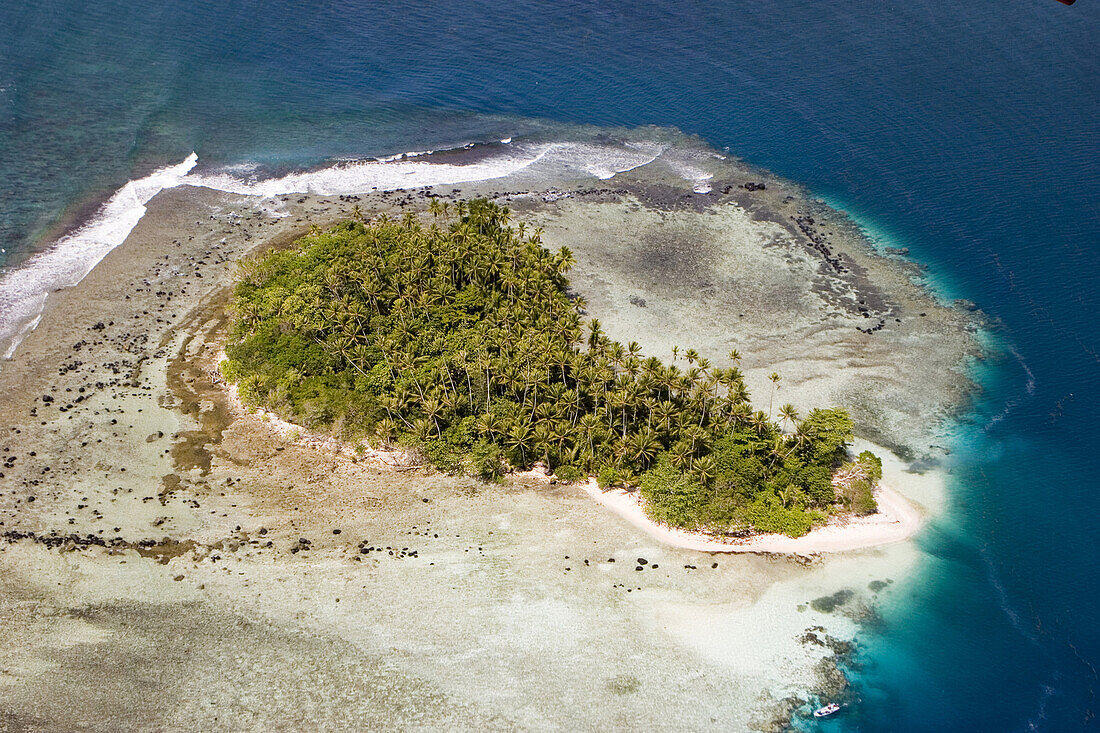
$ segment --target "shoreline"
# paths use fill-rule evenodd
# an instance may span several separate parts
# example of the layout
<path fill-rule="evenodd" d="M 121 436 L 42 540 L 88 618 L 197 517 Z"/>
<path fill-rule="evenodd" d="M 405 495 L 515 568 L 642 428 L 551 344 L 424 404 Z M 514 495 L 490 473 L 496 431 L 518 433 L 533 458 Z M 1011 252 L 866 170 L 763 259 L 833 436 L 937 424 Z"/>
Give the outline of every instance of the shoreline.
<path fill-rule="evenodd" d="M 644 533 L 668 545 L 682 549 L 710 553 L 756 553 L 812 556 L 829 553 L 842 553 L 875 548 L 905 541 L 917 533 L 923 525 L 922 513 L 899 492 L 880 483 L 874 494 L 879 504 L 879 511 L 865 517 L 849 516 L 833 517 L 823 526 L 814 527 L 805 535 L 795 538 L 780 534 L 760 533 L 741 539 L 720 540 L 707 533 L 670 527 L 651 520 L 644 512 L 644 501 L 638 492 L 621 489 L 601 490 L 593 478 L 586 483 L 577 485 L 592 499 Z"/>
<path fill-rule="evenodd" d="M 712 553 L 753 553 L 792 555 L 805 557 L 870 549 L 905 541 L 917 533 L 924 524 L 924 513 L 900 492 L 888 486 L 898 459 L 891 455 L 885 465 L 892 467 L 873 492 L 879 507 L 874 514 L 863 516 L 849 514 L 829 517 L 826 524 L 814 527 L 805 535 L 795 538 L 776 533 L 756 533 L 744 538 L 723 540 L 705 532 L 671 527 L 652 520 L 645 513 L 644 500 L 638 490 L 600 489 L 594 476 L 583 482 L 561 482 L 540 463 L 525 471 L 514 470 L 505 474 L 505 479 L 533 481 L 546 485 L 561 484 L 581 488 L 588 497 L 644 533 L 668 546 L 685 550 Z M 352 444 L 292 422 L 271 411 L 260 408 L 249 409 L 241 400 L 235 385 L 219 377 L 222 390 L 237 420 L 250 416 L 261 421 L 285 440 L 321 454 L 327 452 L 358 463 L 365 462 L 387 472 L 424 471 L 426 476 L 434 472 L 424 465 L 409 463 L 408 450 L 398 447 L 391 449 L 370 446 L 366 441 Z M 218 365 L 224 358 L 224 348 L 213 360 Z M 883 447 L 871 445 L 871 449 L 885 454 Z"/>

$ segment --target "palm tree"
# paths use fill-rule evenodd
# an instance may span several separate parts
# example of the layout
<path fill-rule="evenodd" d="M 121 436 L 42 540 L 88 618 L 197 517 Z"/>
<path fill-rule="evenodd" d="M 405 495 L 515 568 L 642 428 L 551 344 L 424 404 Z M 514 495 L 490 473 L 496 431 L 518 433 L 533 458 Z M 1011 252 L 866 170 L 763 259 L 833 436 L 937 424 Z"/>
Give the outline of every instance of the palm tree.
<path fill-rule="evenodd" d="M 662 434 L 668 434 L 670 430 L 673 419 L 676 413 L 675 409 L 669 402 L 658 402 L 651 409 L 650 414 L 656 421 L 658 431 Z"/>
<path fill-rule="evenodd" d="M 784 451 L 784 441 L 781 435 L 776 435 L 770 445 L 768 453 L 768 461 L 767 465 L 769 470 L 774 468 L 786 458 L 786 454 Z"/>
<path fill-rule="evenodd" d="M 490 440 L 494 440 L 503 432 L 503 424 L 500 418 L 496 415 L 490 412 L 479 415 L 475 420 L 475 429 L 479 435 L 487 437 Z"/>
<path fill-rule="evenodd" d="M 690 447 L 690 454 L 694 456 L 702 453 L 708 448 L 709 440 L 709 434 L 705 429 L 693 424 L 686 427 L 683 431 L 684 437 L 689 441 Z"/>
<path fill-rule="evenodd" d="M 427 419 L 431 421 L 435 428 L 437 437 L 441 437 L 441 429 L 439 419 L 440 414 L 444 411 L 444 406 L 438 395 L 434 394 L 423 403 L 422 408 Z"/>
<path fill-rule="evenodd" d="M 412 429 L 414 433 L 420 441 L 427 441 L 430 437 L 434 424 L 431 419 L 423 418 L 416 418 L 412 424 Z"/>
<path fill-rule="evenodd" d="M 572 446 L 572 437 L 568 423 L 561 421 L 556 421 L 550 424 L 550 433 L 549 437 L 556 450 L 556 459 L 558 463 L 566 462 L 572 459 L 576 452 L 575 446 Z"/>
<path fill-rule="evenodd" d="M 522 422 L 517 422 L 511 426 L 506 435 L 505 439 L 505 443 L 508 448 L 519 453 L 521 467 L 527 465 L 527 452 L 531 449 L 533 435 L 529 424 Z"/>
<path fill-rule="evenodd" d="M 709 488 L 716 476 L 717 472 L 717 466 L 712 456 L 703 456 L 695 459 L 692 463 L 692 470 L 704 488 Z"/>
<path fill-rule="evenodd" d="M 600 343 L 601 333 L 601 323 L 596 319 L 592 319 L 589 324 L 590 332 L 588 343 L 590 350 L 595 350 Z"/>
<path fill-rule="evenodd" d="M 673 465 L 682 468 L 688 464 L 692 450 L 691 442 L 686 439 L 680 439 L 673 444 L 669 449 L 668 453 Z"/>
<path fill-rule="evenodd" d="M 374 435 L 382 447 L 388 446 L 396 435 L 397 429 L 396 423 L 391 418 L 384 418 L 376 424 L 374 431 Z"/>
<path fill-rule="evenodd" d="M 636 433 L 631 434 L 626 441 L 625 448 L 629 459 L 639 464 L 643 471 L 647 469 L 662 447 L 654 430 L 647 427 Z"/>
<path fill-rule="evenodd" d="M 386 411 L 389 419 L 393 422 L 395 418 L 402 421 L 407 426 L 411 428 L 412 424 L 403 416 L 404 403 L 401 399 L 394 395 L 383 395 L 380 399 L 380 404 Z"/>
<path fill-rule="evenodd" d="M 777 494 L 784 508 L 790 508 L 792 504 L 796 501 L 799 495 L 799 491 L 797 487 L 789 484 L 788 486 L 778 490 Z"/>
<path fill-rule="evenodd" d="M 595 455 L 595 446 L 598 441 L 602 439 L 602 422 L 596 414 L 592 413 L 587 413 L 579 419 L 579 429 L 585 440 L 590 454 Z"/>
<path fill-rule="evenodd" d="M 799 416 L 795 407 L 791 403 L 783 404 L 778 413 L 785 426 L 789 421 L 792 425 L 796 424 Z"/>
<path fill-rule="evenodd" d="M 609 427 L 614 428 L 614 421 L 621 416 L 621 424 L 622 438 L 626 439 L 626 409 L 628 402 L 624 393 L 618 390 L 614 390 L 607 395 L 607 402 L 610 409 L 610 422 Z"/>
<path fill-rule="evenodd" d="M 544 422 L 536 425 L 533 432 L 532 441 L 532 452 L 540 455 L 547 469 L 551 469 L 553 466 L 551 459 L 551 452 L 555 438 L 554 431 L 550 423 Z"/>
<path fill-rule="evenodd" d="M 752 414 L 749 406 L 745 403 L 732 401 L 728 410 L 728 422 L 735 426 L 739 426 L 749 422 Z"/>
<path fill-rule="evenodd" d="M 567 247 L 563 246 L 559 251 L 558 255 L 554 264 L 556 272 L 563 275 L 568 271 L 576 264 L 576 260 L 571 250 Z"/>
<path fill-rule="evenodd" d="M 748 419 L 749 424 L 759 436 L 762 436 L 767 429 L 770 421 L 766 415 L 761 410 L 751 413 Z"/>
<path fill-rule="evenodd" d="M 777 371 L 768 376 L 773 386 L 769 401 L 769 411 L 768 415 L 770 420 L 772 412 L 772 403 L 776 392 L 778 391 L 781 378 Z"/>

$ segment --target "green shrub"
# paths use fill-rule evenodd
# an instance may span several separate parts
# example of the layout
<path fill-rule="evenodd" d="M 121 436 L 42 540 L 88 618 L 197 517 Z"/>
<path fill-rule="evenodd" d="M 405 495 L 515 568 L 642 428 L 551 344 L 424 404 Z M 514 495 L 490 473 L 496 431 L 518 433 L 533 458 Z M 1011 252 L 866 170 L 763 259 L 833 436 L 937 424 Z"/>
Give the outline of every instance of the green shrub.
<path fill-rule="evenodd" d="M 639 489 L 646 501 L 645 510 L 648 516 L 655 521 L 687 529 L 695 529 L 699 527 L 703 510 L 707 503 L 707 491 L 693 475 L 682 472 L 675 467 L 667 454 L 663 454 L 653 468 L 642 475 L 639 481 Z"/>
<path fill-rule="evenodd" d="M 567 482 L 580 482 L 588 479 L 588 474 L 578 467 L 571 465 L 562 465 L 555 468 L 555 475 L 559 480 Z"/>
<path fill-rule="evenodd" d="M 857 458 L 857 462 L 864 470 L 869 480 L 873 483 L 878 482 L 882 477 L 882 462 L 880 458 L 870 451 L 862 451 Z"/>
<path fill-rule="evenodd" d="M 769 533 L 779 533 L 794 537 L 804 536 L 810 530 L 815 522 L 823 519 L 822 513 L 795 508 L 785 508 L 777 495 L 769 493 L 760 497 L 749 506 L 746 515 L 748 521 L 757 531 Z"/>
<path fill-rule="evenodd" d="M 605 465 L 601 467 L 597 476 L 597 482 L 600 488 L 605 490 L 616 486 L 622 481 L 619 472 L 612 466 Z"/>
<path fill-rule="evenodd" d="M 237 382 L 240 376 L 234 362 L 228 359 L 223 359 L 218 366 L 219 372 L 223 378 L 228 382 Z"/>
<path fill-rule="evenodd" d="M 862 451 L 855 461 L 844 464 L 840 470 L 840 475 L 846 477 L 840 489 L 840 501 L 846 508 L 859 515 L 874 514 L 877 510 L 877 502 L 873 495 L 874 489 L 882 476 L 882 460 L 870 451 Z"/>
<path fill-rule="evenodd" d="M 845 449 L 852 439 L 854 424 L 847 412 L 841 409 L 814 409 L 799 426 L 799 430 L 806 436 L 807 440 L 802 452 L 809 462 L 825 465 L 830 467 L 843 458 Z"/>
<path fill-rule="evenodd" d="M 870 515 L 878 511 L 877 501 L 873 495 L 873 488 L 869 482 L 860 482 L 859 486 L 854 488 L 848 502 L 850 508 L 856 515 Z"/>
<path fill-rule="evenodd" d="M 445 473 L 456 474 L 462 472 L 463 453 L 445 440 L 436 439 L 426 441 L 422 444 L 422 448 L 429 462 L 437 469 Z"/>
<path fill-rule="evenodd" d="M 499 482 L 504 475 L 504 457 L 503 452 L 499 446 L 486 440 L 482 439 L 476 442 L 470 452 L 470 460 L 473 470 L 473 474 L 482 480 L 488 482 Z"/>

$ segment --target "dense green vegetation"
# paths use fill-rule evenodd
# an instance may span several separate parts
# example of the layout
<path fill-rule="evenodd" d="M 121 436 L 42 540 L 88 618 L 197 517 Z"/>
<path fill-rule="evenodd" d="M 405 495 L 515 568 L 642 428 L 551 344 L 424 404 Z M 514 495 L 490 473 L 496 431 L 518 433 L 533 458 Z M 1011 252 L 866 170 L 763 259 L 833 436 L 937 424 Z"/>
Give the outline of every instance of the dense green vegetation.
<path fill-rule="evenodd" d="M 877 503 L 873 496 L 873 489 L 882 475 L 882 460 L 870 451 L 862 451 L 855 461 L 845 463 L 835 475 L 834 482 L 837 487 L 838 500 L 847 508 L 857 514 L 864 515 L 874 513 L 877 509 Z"/>
<path fill-rule="evenodd" d="M 436 467 L 495 479 L 509 469 L 544 463 L 566 481 L 597 475 L 601 485 L 637 484 L 652 517 L 676 526 L 723 531 L 749 528 L 800 535 L 841 499 L 859 502 L 860 496 L 838 497 L 831 480 L 852 436 L 852 422 L 842 409 L 814 410 L 802 420 L 789 404 L 778 409 L 781 426 L 763 411 L 753 411 L 734 351 L 730 367 L 716 367 L 692 350 L 674 351 L 671 363 L 643 355 L 637 343 L 622 344 L 605 337 L 597 320 L 583 320 L 584 301 L 568 293 L 566 274 L 575 261 L 567 248 L 552 253 L 542 246 L 539 233 L 509 224 L 509 211 L 482 199 L 459 203 L 453 209 L 433 199 L 428 224 L 408 213 L 400 221 L 382 217 L 369 224 L 350 219 L 326 231 L 315 229 L 290 248 L 244 262 L 235 292 L 232 331 L 223 370 L 249 405 L 264 406 L 306 426 L 334 428 L 345 437 L 417 446 Z M 768 410 L 780 385 L 774 374 Z"/>

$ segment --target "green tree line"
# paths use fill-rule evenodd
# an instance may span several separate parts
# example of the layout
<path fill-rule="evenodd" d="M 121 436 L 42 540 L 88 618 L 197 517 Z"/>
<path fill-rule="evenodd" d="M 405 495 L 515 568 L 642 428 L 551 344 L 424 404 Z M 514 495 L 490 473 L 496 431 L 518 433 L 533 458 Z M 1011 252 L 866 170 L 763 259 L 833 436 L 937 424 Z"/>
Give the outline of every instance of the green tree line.
<path fill-rule="evenodd" d="M 780 379 L 774 374 L 768 413 L 753 409 L 734 350 L 728 367 L 718 367 L 692 349 L 674 351 L 670 364 L 606 337 L 598 321 L 584 319 L 584 299 L 570 294 L 566 274 L 576 261 L 567 247 L 553 252 L 542 246 L 541 232 L 510 221 L 510 211 L 482 198 L 450 205 L 432 199 L 428 221 L 407 212 L 401 219 L 347 220 L 325 231 L 315 228 L 289 249 L 272 251 L 242 263 L 233 298 L 231 334 L 223 370 L 248 405 L 263 406 L 313 428 L 339 425 L 344 438 L 420 447 L 435 466 L 495 480 L 510 468 L 527 468 L 540 461 L 566 481 L 597 475 L 602 486 L 637 484 L 652 518 L 677 526 L 727 532 L 750 529 L 802 535 L 831 508 L 854 500 L 835 491 L 832 480 L 852 437 L 852 421 L 843 409 L 815 409 L 802 419 L 790 404 L 769 413 Z"/>

